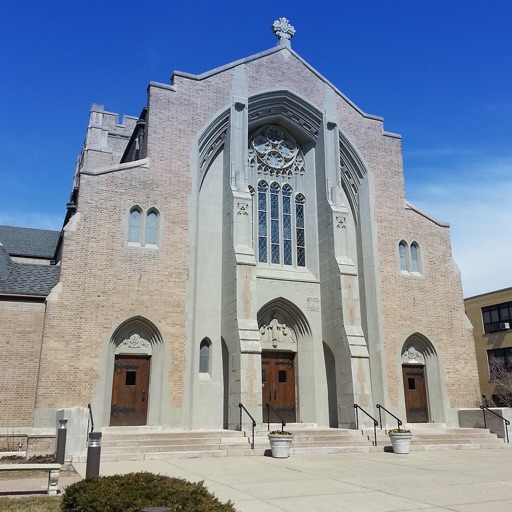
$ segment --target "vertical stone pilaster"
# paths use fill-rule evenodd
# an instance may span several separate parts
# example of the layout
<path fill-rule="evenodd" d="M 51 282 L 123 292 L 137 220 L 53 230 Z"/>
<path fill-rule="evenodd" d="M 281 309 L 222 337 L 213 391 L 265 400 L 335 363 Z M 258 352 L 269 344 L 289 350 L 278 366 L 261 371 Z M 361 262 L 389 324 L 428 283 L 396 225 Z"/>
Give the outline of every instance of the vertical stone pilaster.
<path fill-rule="evenodd" d="M 360 286 L 357 265 L 356 227 L 355 213 L 350 210 L 346 196 L 342 186 L 340 164 L 339 132 L 331 89 L 326 89 L 326 109 L 317 147 L 317 178 L 319 186 L 325 182 L 326 198 L 319 198 L 320 266 L 322 286 L 322 303 L 330 303 L 333 307 L 323 310 L 323 323 L 324 339 L 334 353 L 336 361 L 336 372 L 340 377 L 337 381 L 337 395 L 338 425 L 345 427 L 354 426 L 354 413 L 353 404 L 357 403 L 372 413 L 373 409 L 369 363 L 369 354 L 361 323 L 361 308 L 359 292 Z"/>
<path fill-rule="evenodd" d="M 225 146 L 227 171 L 230 185 L 224 192 L 226 220 L 228 225 L 225 230 L 225 255 L 228 259 L 225 265 L 225 289 L 223 323 L 223 332 L 229 340 L 228 344 L 231 354 L 230 391 L 228 423 L 230 428 L 236 428 L 240 422 L 238 403 L 243 403 L 257 421 L 261 423 L 261 350 L 257 320 L 255 260 L 253 244 L 253 227 L 252 198 L 248 186 L 247 152 L 248 130 L 247 97 L 244 68 L 239 66 L 235 73 L 229 123 Z M 248 419 L 245 415 L 244 428 Z"/>

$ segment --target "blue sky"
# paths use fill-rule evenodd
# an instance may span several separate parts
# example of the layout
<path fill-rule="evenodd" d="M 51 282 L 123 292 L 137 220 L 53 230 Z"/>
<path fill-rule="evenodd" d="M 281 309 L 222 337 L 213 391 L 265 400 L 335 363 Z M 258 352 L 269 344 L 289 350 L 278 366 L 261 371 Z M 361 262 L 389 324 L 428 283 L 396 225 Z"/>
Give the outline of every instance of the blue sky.
<path fill-rule="evenodd" d="M 220 2 L 147 0 L 131 1 L 21 0 L 3 3 L 0 70 L 0 102 L 3 118 L 0 128 L 0 224 L 61 229 L 77 157 L 82 147 L 91 103 L 102 103 L 108 111 L 137 116 L 145 103 L 148 81 L 168 82 L 174 69 L 198 74 L 274 46 L 276 41 L 269 27 L 276 18 L 287 17 L 297 31 L 291 47 L 366 112 L 384 117 L 386 130 L 402 134 L 407 199 L 436 218 L 450 222 L 454 257 L 462 273 L 465 297 L 512 286 L 512 239 L 510 232 L 512 203 L 512 44 L 511 38 L 512 0 L 366 0 L 268 1 L 224 0 Z"/>

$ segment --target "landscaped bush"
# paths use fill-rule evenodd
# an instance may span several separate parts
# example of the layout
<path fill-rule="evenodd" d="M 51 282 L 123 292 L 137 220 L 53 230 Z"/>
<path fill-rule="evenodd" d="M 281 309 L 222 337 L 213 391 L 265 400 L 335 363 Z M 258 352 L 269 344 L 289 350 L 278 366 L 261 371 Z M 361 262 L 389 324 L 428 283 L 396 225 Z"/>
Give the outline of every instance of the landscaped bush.
<path fill-rule="evenodd" d="M 140 512 L 143 508 L 152 507 L 170 507 L 173 512 L 236 512 L 231 502 L 223 503 L 207 490 L 202 482 L 194 483 L 181 479 L 144 472 L 121 475 L 89 478 L 68 486 L 63 497 L 61 508 L 62 512 Z"/>

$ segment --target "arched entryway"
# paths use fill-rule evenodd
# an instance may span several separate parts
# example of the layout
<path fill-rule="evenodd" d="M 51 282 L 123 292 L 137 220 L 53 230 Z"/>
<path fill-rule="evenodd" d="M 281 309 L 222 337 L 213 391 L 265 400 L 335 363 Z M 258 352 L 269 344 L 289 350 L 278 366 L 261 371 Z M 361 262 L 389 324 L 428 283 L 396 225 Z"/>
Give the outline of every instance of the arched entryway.
<path fill-rule="evenodd" d="M 401 365 L 406 418 L 407 423 L 417 423 L 440 422 L 444 421 L 441 375 L 438 355 L 432 343 L 423 335 L 419 333 L 413 333 L 403 345 L 401 352 Z"/>
<path fill-rule="evenodd" d="M 163 363 L 163 343 L 159 331 L 153 323 L 142 317 L 135 317 L 126 321 L 115 330 L 110 341 L 107 374 L 111 376 L 111 393 L 105 396 L 109 406 L 108 416 L 110 426 L 131 426 L 153 424 L 158 424 L 160 420 L 161 382 Z"/>
<path fill-rule="evenodd" d="M 258 314 L 258 325 L 260 333 L 260 341 L 262 349 L 261 360 L 263 421 L 278 422 L 282 420 L 288 423 L 298 422 L 298 400 L 299 396 L 298 375 L 298 366 L 300 354 L 300 344 L 303 339 L 310 336 L 310 328 L 303 314 L 294 304 L 283 298 L 279 298 L 270 302 L 261 308 Z"/>

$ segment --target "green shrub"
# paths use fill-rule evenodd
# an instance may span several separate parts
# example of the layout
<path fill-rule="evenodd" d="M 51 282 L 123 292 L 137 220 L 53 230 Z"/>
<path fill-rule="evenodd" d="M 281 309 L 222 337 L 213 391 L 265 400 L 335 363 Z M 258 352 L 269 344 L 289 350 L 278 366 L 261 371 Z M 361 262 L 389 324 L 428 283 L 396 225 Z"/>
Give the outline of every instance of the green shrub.
<path fill-rule="evenodd" d="M 143 508 L 152 507 L 170 507 L 173 512 L 236 512 L 231 502 L 223 503 L 207 490 L 202 482 L 194 483 L 181 479 L 144 472 L 121 475 L 89 478 L 68 486 L 63 497 L 61 508 L 62 512 L 140 512 Z"/>

